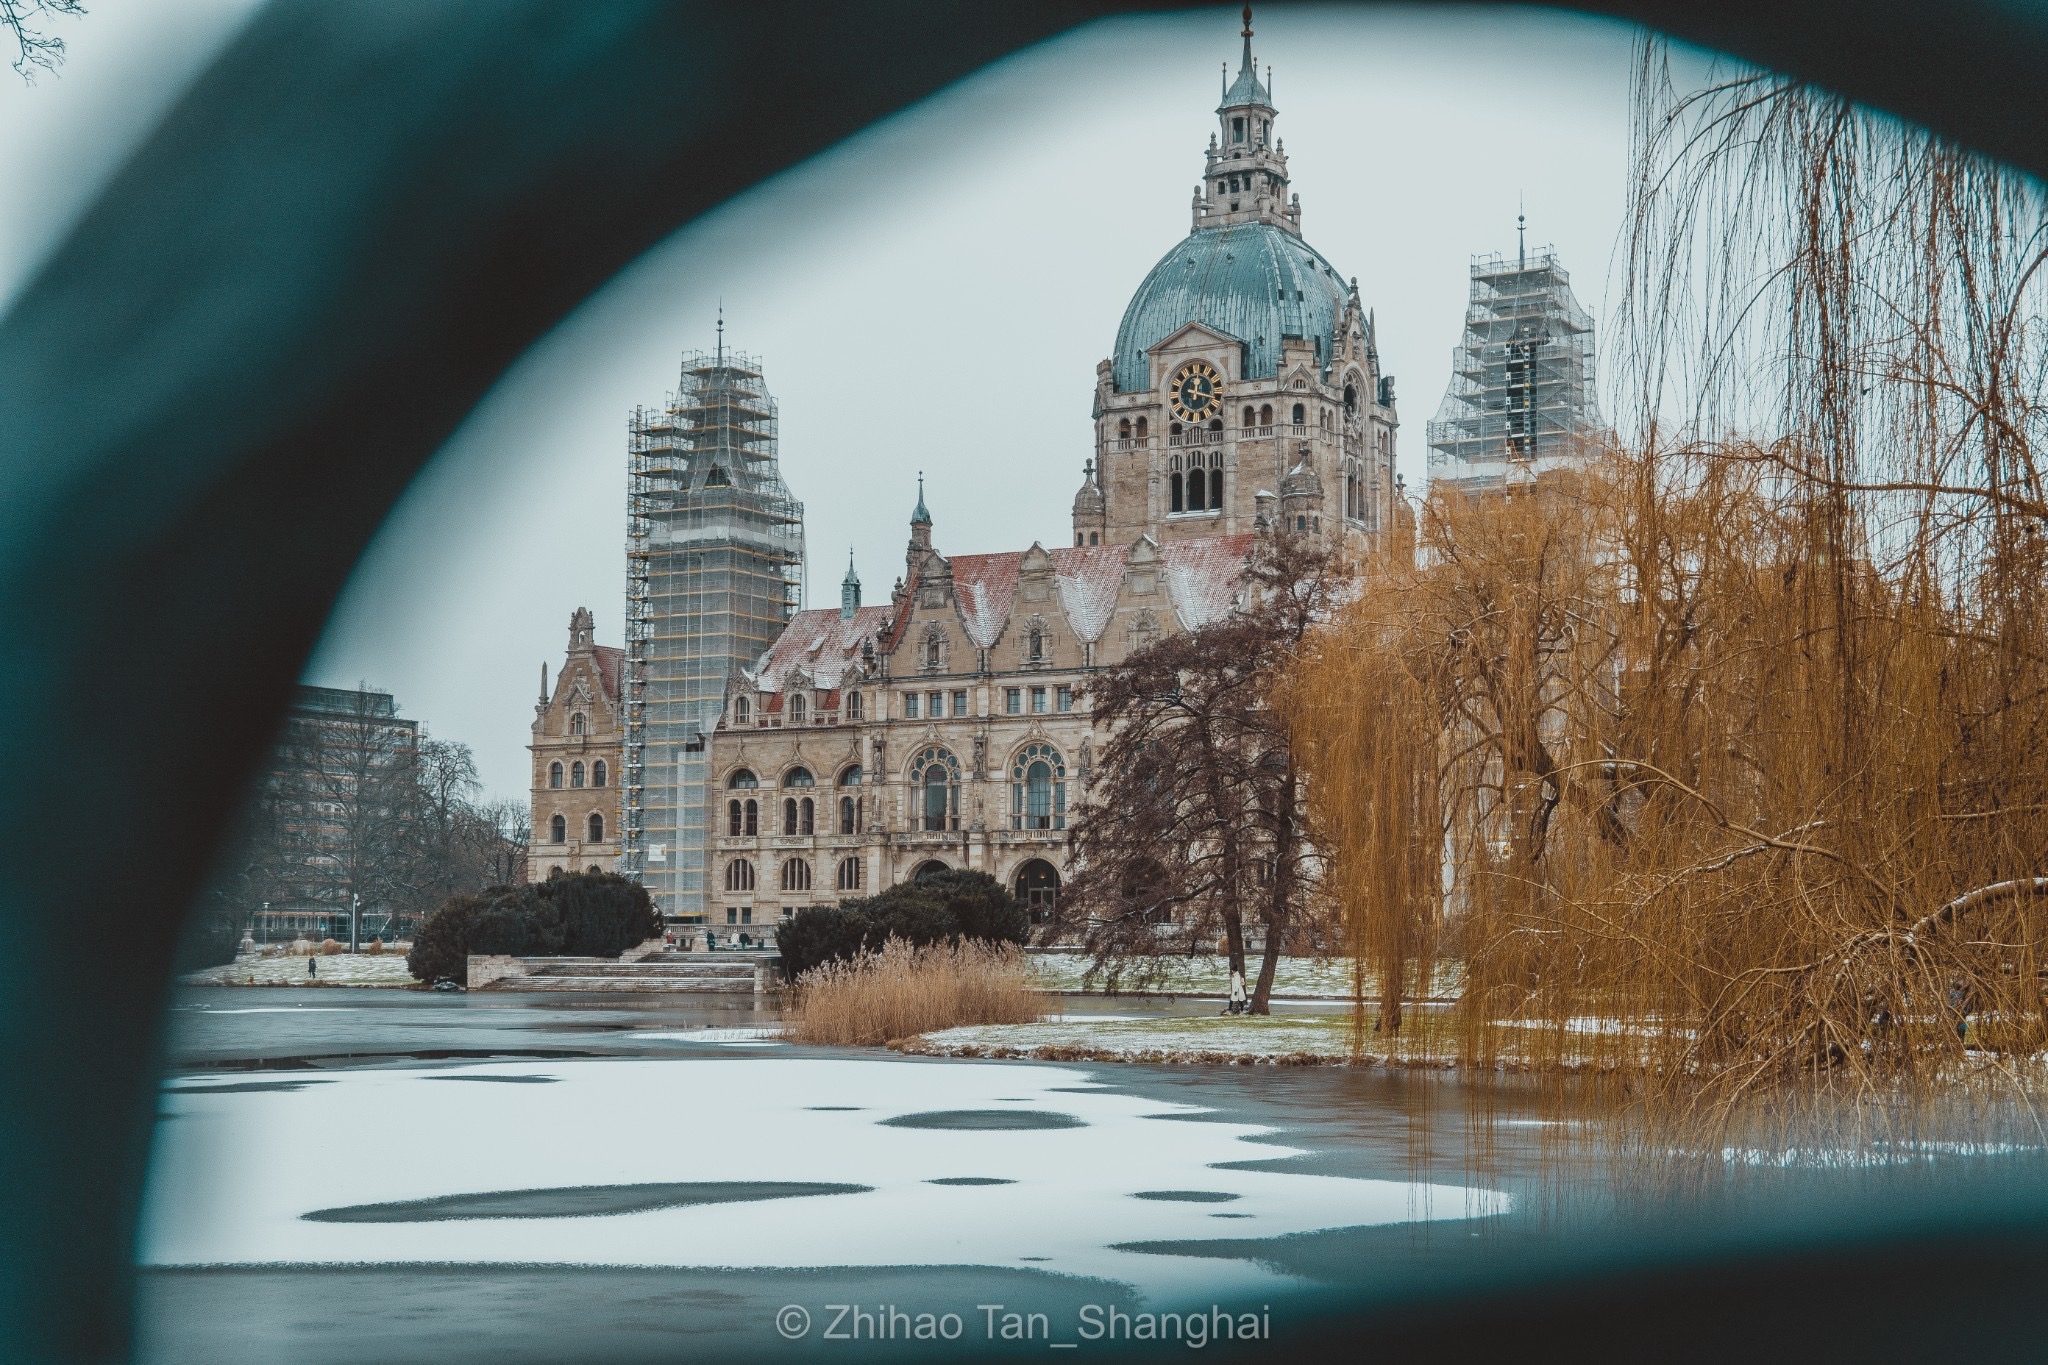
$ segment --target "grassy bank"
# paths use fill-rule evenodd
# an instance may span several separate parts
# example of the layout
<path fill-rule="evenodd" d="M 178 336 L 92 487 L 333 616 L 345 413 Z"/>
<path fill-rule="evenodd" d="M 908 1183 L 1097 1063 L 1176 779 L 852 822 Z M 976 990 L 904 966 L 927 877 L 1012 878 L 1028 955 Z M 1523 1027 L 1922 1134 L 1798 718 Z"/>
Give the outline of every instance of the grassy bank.
<path fill-rule="evenodd" d="M 785 1017 L 785 1035 L 794 1042 L 829 1045 L 873 1045 L 963 1025 L 1035 1023 L 1056 1003 L 1035 987 L 1024 953 L 1012 947 L 968 941 L 917 948 L 893 938 L 880 951 L 829 964 L 804 974 L 798 982 Z"/>

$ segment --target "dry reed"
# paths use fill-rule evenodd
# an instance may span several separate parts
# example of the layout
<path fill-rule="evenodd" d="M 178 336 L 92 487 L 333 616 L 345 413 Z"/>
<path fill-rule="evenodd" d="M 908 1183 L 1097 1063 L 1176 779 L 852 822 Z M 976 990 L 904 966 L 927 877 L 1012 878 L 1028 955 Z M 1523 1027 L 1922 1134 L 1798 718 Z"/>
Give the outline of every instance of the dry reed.
<path fill-rule="evenodd" d="M 785 1017 L 785 1034 L 793 1041 L 821 1045 L 874 1046 L 937 1030 L 968 1025 L 1038 1022 L 1055 999 L 1032 986 L 1026 954 L 1012 945 L 966 941 L 918 946 L 893 938 L 879 950 L 824 965 L 802 974 Z"/>

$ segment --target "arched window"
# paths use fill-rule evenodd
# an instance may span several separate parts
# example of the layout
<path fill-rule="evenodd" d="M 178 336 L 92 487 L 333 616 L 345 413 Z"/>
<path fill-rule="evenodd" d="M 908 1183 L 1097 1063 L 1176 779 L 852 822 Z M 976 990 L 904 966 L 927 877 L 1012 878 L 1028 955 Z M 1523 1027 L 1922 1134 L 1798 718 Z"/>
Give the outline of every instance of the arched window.
<path fill-rule="evenodd" d="M 1210 490 L 1209 503 L 1210 509 L 1221 510 L 1223 506 L 1223 471 L 1219 468 L 1211 470 L 1208 477 Z"/>
<path fill-rule="evenodd" d="M 748 836 L 754 836 L 758 834 L 758 805 L 755 800 L 749 799 L 744 803 L 744 833 Z"/>
<path fill-rule="evenodd" d="M 839 800 L 839 833 L 845 835 L 858 834 L 859 798 L 849 795 L 843 795 Z"/>
<path fill-rule="evenodd" d="M 1243 408 L 1241 426 L 1249 428 L 1255 425 L 1255 409 L 1248 405 Z"/>
<path fill-rule="evenodd" d="M 1170 511 L 1177 513 L 1184 510 L 1183 476 L 1178 472 L 1172 472 L 1170 476 Z"/>
<path fill-rule="evenodd" d="M 782 832 L 785 836 L 798 834 L 798 810 L 797 801 L 793 798 L 785 798 L 783 805 L 783 823 Z"/>
<path fill-rule="evenodd" d="M 1135 434 L 1138 439 L 1145 439 L 1148 435 L 1148 417 L 1141 416 L 1136 419 Z"/>
<path fill-rule="evenodd" d="M 566 843 L 566 821 L 564 816 L 557 814 L 552 817 L 550 824 L 551 842 L 557 844 Z"/>
<path fill-rule="evenodd" d="M 792 721 L 796 724 L 801 724 L 806 720 L 807 701 L 804 695 L 798 694 L 791 698 Z"/>
<path fill-rule="evenodd" d="M 1357 390 L 1354 384 L 1346 382 L 1343 392 L 1343 400 L 1344 408 L 1347 414 L 1355 413 L 1357 405 Z"/>
<path fill-rule="evenodd" d="M 1297 516 L 1296 530 L 1299 532 L 1307 530 L 1307 518 L 1304 516 Z"/>
<path fill-rule="evenodd" d="M 727 865 L 724 880 L 725 889 L 730 892 L 752 891 L 755 883 L 754 870 L 750 861 L 743 859 L 737 859 Z"/>
<path fill-rule="evenodd" d="M 808 862 L 801 858 L 790 858 L 783 863 L 781 870 L 781 889 L 785 891 L 808 891 L 811 886 L 811 873 Z"/>
<path fill-rule="evenodd" d="M 945 748 L 936 745 L 925 748 L 911 763 L 911 780 L 917 827 L 927 831 L 946 831 L 958 828 L 960 767 L 957 759 Z"/>
<path fill-rule="evenodd" d="M 862 785 L 864 777 L 864 770 L 859 764 L 849 766 L 841 771 L 836 780 L 836 785 L 843 787 Z"/>
<path fill-rule="evenodd" d="M 738 800 L 729 800 L 727 809 L 728 821 L 728 836 L 733 837 L 741 836 L 743 828 L 742 803 Z"/>
<path fill-rule="evenodd" d="M 1188 473 L 1186 491 L 1186 510 L 1191 512 L 1204 510 L 1206 505 L 1204 496 L 1205 488 L 1205 479 L 1201 470 L 1193 469 Z"/>
<path fill-rule="evenodd" d="M 1305 425 L 1306 415 L 1305 404 L 1295 403 L 1292 409 L 1292 421 L 1295 426 Z"/>
<path fill-rule="evenodd" d="M 736 699 L 734 706 L 734 715 L 736 723 L 740 725 L 746 725 L 750 722 L 751 707 L 748 697 L 742 696 Z"/>
<path fill-rule="evenodd" d="M 931 859 L 918 864 L 913 870 L 909 880 L 913 883 L 919 882 L 933 876 L 946 873 L 949 869 L 944 862 L 936 859 Z"/>
<path fill-rule="evenodd" d="M 1212 431 L 1221 431 L 1223 428 L 1223 423 L 1220 417 L 1211 418 L 1208 424 L 1208 429 Z"/>
<path fill-rule="evenodd" d="M 741 768 L 733 772 L 728 779 L 728 789 L 757 789 L 759 785 L 758 778 L 750 769 Z"/>
<path fill-rule="evenodd" d="M 1169 422 L 1169 437 L 1182 435 L 1182 425 L 1178 420 Z"/>
<path fill-rule="evenodd" d="M 1066 800 L 1063 758 L 1049 743 L 1037 742 L 1026 746 L 1017 754 L 1012 765 L 1012 828 L 1028 830 L 1064 829 Z"/>
<path fill-rule="evenodd" d="M 604 840 L 604 816 L 600 813 L 591 813 L 588 818 L 588 841 L 601 844 Z"/>
<path fill-rule="evenodd" d="M 1260 406 L 1259 417 L 1259 426 L 1267 427 L 1272 424 L 1272 408 L 1270 404 L 1264 404 Z"/>
<path fill-rule="evenodd" d="M 805 797 L 799 801 L 799 826 L 798 833 L 805 835 L 810 835 L 814 833 L 814 816 L 815 810 L 813 798 Z"/>
<path fill-rule="evenodd" d="M 550 765 L 549 772 L 549 780 L 548 784 L 550 788 L 561 788 L 564 783 L 564 766 L 559 762 L 555 762 Z"/>
<path fill-rule="evenodd" d="M 863 882 L 863 860 L 857 856 L 849 856 L 840 860 L 837 870 L 837 889 L 842 891 L 859 890 Z"/>
<path fill-rule="evenodd" d="M 1130 420 L 1127 416 L 1119 421 L 1117 432 L 1119 439 L 1130 439 L 1132 429 Z"/>
<path fill-rule="evenodd" d="M 608 781 L 608 770 L 607 763 L 603 760 L 597 760 L 594 764 L 592 770 L 592 786 L 598 788 L 606 788 Z"/>
<path fill-rule="evenodd" d="M 781 783 L 785 787 L 807 788 L 816 786 L 815 777 L 809 769 L 800 766 L 790 769 L 784 776 Z"/>
<path fill-rule="evenodd" d="M 583 713 L 578 712 L 571 715 L 569 735 L 576 736 L 584 736 L 587 732 L 587 720 Z"/>
<path fill-rule="evenodd" d="M 585 766 L 580 760 L 571 764 L 570 775 L 570 787 L 575 788 L 582 788 L 585 783 Z"/>

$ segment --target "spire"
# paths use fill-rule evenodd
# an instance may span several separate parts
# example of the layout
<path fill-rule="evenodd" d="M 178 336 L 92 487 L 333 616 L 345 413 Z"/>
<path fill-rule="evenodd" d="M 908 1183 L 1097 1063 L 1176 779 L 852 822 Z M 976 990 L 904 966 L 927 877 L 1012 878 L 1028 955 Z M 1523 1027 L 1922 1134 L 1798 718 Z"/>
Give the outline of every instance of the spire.
<path fill-rule="evenodd" d="M 1251 42 L 1253 35 L 1251 6 L 1247 3 L 1242 10 L 1243 24 L 1242 34 L 1243 42 L 1243 51 L 1240 70 L 1255 70 L 1252 59 Z"/>
<path fill-rule="evenodd" d="M 842 621 L 852 620 L 861 604 L 861 583 L 855 570 L 853 550 L 850 546 L 848 568 L 842 583 L 842 594 L 840 616 Z"/>
<path fill-rule="evenodd" d="M 1221 108 L 1254 105 L 1271 108 L 1269 88 L 1260 82 L 1256 64 L 1252 58 L 1251 40 L 1253 35 L 1250 6 L 1246 5 L 1243 12 L 1244 24 L 1242 32 L 1243 46 L 1240 70 L 1235 79 L 1224 90 Z"/>
<path fill-rule="evenodd" d="M 932 522 L 932 518 L 925 504 L 924 497 L 924 477 L 921 470 L 918 477 L 918 500 L 911 518 L 911 525 L 924 525 L 929 526 Z"/>
<path fill-rule="evenodd" d="M 550 696 L 548 682 L 548 665 L 544 660 L 541 665 L 541 676 L 539 700 L 539 708 L 544 710 L 550 702 Z"/>
<path fill-rule="evenodd" d="M 1526 269 L 1526 217 L 1524 204 L 1518 203 L 1518 269 Z"/>
<path fill-rule="evenodd" d="M 722 297 L 718 303 L 716 327 L 716 362 L 719 368 L 723 369 L 723 320 Z"/>

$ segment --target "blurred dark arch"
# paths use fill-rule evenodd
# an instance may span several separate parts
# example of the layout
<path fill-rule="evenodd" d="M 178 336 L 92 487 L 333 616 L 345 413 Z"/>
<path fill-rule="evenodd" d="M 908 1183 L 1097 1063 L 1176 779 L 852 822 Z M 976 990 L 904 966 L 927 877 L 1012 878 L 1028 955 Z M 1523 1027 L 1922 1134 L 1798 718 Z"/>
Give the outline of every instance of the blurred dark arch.
<path fill-rule="evenodd" d="M 20 804 L 67 813 L 67 845 L 13 858 L 0 891 L 8 938 L 0 962 L 0 1338 L 11 1360 L 118 1359 L 129 1348 L 130 1250 L 153 1106 L 169 946 L 194 885 L 349 569 L 406 484 L 517 355 L 646 248 L 732 195 L 996 59 L 1088 19 L 1166 6 L 1054 0 L 1001 4 L 874 0 L 867 4 L 516 0 L 278 0 L 196 84 L 0 321 L 0 763 Z M 2048 168 L 2048 19 L 2041 8 L 1983 0 L 1747 0 L 1712 5 L 1643 1 L 1584 6 L 1820 81 L 2038 173 Z M 1723 1317 L 1787 1310 L 1797 1266 L 1720 1295 Z"/>

